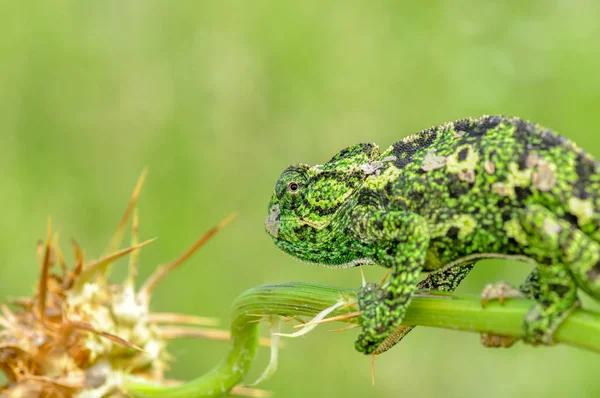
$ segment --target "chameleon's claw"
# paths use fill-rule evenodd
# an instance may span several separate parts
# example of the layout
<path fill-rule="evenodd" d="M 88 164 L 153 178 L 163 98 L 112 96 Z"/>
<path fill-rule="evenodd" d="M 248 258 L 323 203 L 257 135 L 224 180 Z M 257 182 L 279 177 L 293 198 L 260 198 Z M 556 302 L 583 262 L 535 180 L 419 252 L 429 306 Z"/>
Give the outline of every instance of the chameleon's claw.
<path fill-rule="evenodd" d="M 382 278 L 379 284 L 379 287 L 383 287 L 391 273 L 391 269 L 388 269 Z"/>
<path fill-rule="evenodd" d="M 482 345 L 489 348 L 506 348 L 510 347 L 519 340 L 519 338 L 508 336 L 498 335 L 486 333 L 481 333 L 480 336 Z"/>
<path fill-rule="evenodd" d="M 486 285 L 481 294 L 481 304 L 484 309 L 488 301 L 497 300 L 502 305 L 507 298 L 521 298 L 525 297 L 521 291 L 504 281 L 502 281 L 495 283 Z M 492 334 L 488 333 L 481 333 L 480 336 L 482 345 L 491 348 L 508 348 L 515 344 L 520 338 L 516 337 Z"/>
<path fill-rule="evenodd" d="M 491 284 L 487 284 L 484 288 L 481 294 L 481 305 L 485 308 L 488 301 L 497 300 L 501 304 L 503 304 L 505 299 L 510 298 L 525 298 L 524 294 L 518 289 L 504 281 L 501 281 L 496 283 Z"/>

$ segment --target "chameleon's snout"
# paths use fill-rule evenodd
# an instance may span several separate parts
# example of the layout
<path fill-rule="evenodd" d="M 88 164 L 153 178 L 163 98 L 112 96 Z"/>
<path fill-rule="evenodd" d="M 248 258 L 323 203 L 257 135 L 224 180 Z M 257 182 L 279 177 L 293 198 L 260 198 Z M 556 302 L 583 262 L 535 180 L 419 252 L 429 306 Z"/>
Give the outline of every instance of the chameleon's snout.
<path fill-rule="evenodd" d="M 266 230 L 272 237 L 277 238 L 279 231 L 279 224 L 280 220 L 279 219 L 280 213 L 279 204 L 275 204 L 270 209 L 270 213 L 267 217 L 265 221 L 265 226 Z"/>

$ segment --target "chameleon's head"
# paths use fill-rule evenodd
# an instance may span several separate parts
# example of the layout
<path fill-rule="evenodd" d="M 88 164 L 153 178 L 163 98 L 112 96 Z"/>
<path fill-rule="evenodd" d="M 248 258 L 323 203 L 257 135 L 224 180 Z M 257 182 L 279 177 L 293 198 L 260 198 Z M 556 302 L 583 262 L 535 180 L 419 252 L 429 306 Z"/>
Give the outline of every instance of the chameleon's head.
<path fill-rule="evenodd" d="M 283 171 L 276 184 L 274 193 L 268 207 L 268 215 L 265 222 L 266 229 L 279 247 L 291 254 L 309 261 L 308 255 L 303 255 L 306 251 L 310 242 L 315 242 L 317 235 L 333 222 L 338 215 L 338 211 L 361 184 L 366 176 L 361 165 L 365 165 L 379 156 L 378 147 L 374 144 L 361 144 L 344 149 L 323 165 L 310 166 L 303 164 L 292 165 Z"/>

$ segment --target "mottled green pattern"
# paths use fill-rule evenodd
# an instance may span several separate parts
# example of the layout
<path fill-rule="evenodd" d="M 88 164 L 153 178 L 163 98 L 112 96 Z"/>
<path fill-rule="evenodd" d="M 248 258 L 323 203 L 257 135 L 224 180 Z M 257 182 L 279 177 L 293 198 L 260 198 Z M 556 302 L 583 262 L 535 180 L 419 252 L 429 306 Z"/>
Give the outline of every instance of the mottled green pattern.
<path fill-rule="evenodd" d="M 443 272 L 454 267 L 468 265 L 481 258 L 500 257 L 528 260 L 537 264 L 533 275 L 521 289 L 537 301 L 524 321 L 523 339 L 530 344 L 551 344 L 554 330 L 577 303 L 577 287 L 600 300 L 600 176 L 598 163 L 574 144 L 549 130 L 517 118 L 488 116 L 475 119 L 466 119 L 425 130 L 396 143 L 381 153 L 375 144 L 361 144 L 344 149 L 323 165 L 312 166 L 297 164 L 286 169 L 279 179 L 269 206 L 266 228 L 278 247 L 302 260 L 329 266 L 352 266 L 363 263 L 372 263 L 393 269 L 389 282 L 380 289 L 370 286 L 363 290 L 359 303 L 363 319 L 363 329 L 356 343 L 357 350 L 368 354 L 389 348 L 385 342 L 398 327 L 417 285 L 421 270 Z M 456 283 L 451 283 L 452 290 L 466 274 L 462 274 Z"/>
<path fill-rule="evenodd" d="M 434 290 L 448 292 L 453 292 L 460 283 L 473 268 L 473 263 L 467 263 L 441 270 L 437 272 L 433 272 L 428 275 L 426 279 L 422 280 L 417 286 L 418 289 L 427 290 Z M 401 341 L 415 326 L 400 326 L 391 333 L 388 336 L 377 348 L 374 354 L 380 354 L 388 350 Z M 370 308 L 369 303 L 376 301 L 381 290 L 376 289 L 376 284 L 369 283 L 358 291 L 358 300 L 362 303 L 361 308 Z M 367 315 L 363 311 L 363 316 Z"/>

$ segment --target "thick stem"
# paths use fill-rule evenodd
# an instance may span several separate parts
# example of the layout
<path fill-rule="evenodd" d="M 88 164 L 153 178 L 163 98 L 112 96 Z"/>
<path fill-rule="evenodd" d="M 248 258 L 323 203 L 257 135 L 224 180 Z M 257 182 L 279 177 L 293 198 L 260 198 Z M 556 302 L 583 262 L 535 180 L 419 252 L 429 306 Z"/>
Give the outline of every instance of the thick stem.
<path fill-rule="evenodd" d="M 133 379 L 126 379 L 124 388 L 137 397 L 212 397 L 221 396 L 243 380 L 255 355 L 258 342 L 258 325 L 255 314 L 312 317 L 341 300 L 356 301 L 356 290 L 303 283 L 285 283 L 287 284 L 263 285 L 250 289 L 237 298 L 234 304 L 231 347 L 225 360 L 211 371 L 196 379 L 177 387 L 163 387 L 152 385 Z M 520 335 L 523 320 L 528 310 L 534 304 L 531 300 L 519 299 L 508 300 L 502 305 L 492 301 L 483 309 L 478 296 L 437 293 L 422 293 L 414 297 L 405 315 L 403 324 L 435 327 L 474 332 L 485 332 L 516 337 Z M 555 342 L 562 343 L 600 353 L 600 314 L 578 308 L 568 317 L 555 334 Z M 344 306 L 332 313 L 330 317 L 348 314 L 357 310 L 356 306 Z M 345 322 L 359 322 L 359 318 L 348 318 Z"/>

